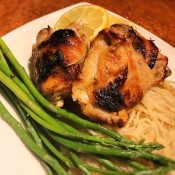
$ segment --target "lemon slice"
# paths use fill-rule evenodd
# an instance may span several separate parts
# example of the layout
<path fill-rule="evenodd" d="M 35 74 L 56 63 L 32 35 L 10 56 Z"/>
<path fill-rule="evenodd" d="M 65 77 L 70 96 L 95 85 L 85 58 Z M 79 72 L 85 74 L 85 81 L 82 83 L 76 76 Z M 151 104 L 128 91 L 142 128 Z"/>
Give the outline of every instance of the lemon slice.
<path fill-rule="evenodd" d="M 67 27 L 70 23 L 75 22 L 77 22 L 81 24 L 84 32 L 91 42 L 98 34 L 99 32 L 100 31 L 106 27 L 108 27 L 108 16 L 107 11 L 103 8 L 99 6 L 95 5 L 82 5 L 69 10 L 69 11 L 65 13 L 59 18 L 54 27 L 54 30 L 62 29 Z"/>
<path fill-rule="evenodd" d="M 109 14 L 108 16 L 109 22 L 109 26 L 111 26 L 113 24 L 117 23 L 121 24 L 125 24 L 131 26 L 135 29 L 137 29 L 135 24 L 130 21 L 126 19 L 120 18 L 116 16 Z"/>

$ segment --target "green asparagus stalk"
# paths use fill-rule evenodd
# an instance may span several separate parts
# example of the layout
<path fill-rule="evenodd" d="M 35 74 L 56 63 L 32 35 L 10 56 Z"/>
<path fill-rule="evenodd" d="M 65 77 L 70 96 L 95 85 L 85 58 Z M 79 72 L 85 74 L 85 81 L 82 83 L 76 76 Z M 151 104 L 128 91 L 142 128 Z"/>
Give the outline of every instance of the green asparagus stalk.
<path fill-rule="evenodd" d="M 27 147 L 36 154 L 44 161 L 48 164 L 60 175 L 67 175 L 67 173 L 64 169 L 58 162 L 57 160 L 52 157 L 45 151 L 36 144 L 26 132 L 24 128 L 22 127 L 21 123 L 18 122 L 7 110 L 2 103 L 1 101 L 0 104 L 0 115 L 2 119 L 10 125 Z"/>
<path fill-rule="evenodd" d="M 73 165 L 72 161 L 70 160 L 59 152 L 50 142 L 43 134 L 39 128 L 42 128 L 38 126 L 36 128 L 36 123 L 31 124 L 31 122 L 27 116 L 25 115 L 29 115 L 23 111 L 19 101 L 13 93 L 6 88 L 5 88 L 3 84 L 0 84 L 0 92 L 6 96 L 12 102 L 13 102 L 14 107 L 18 110 L 17 111 L 22 118 L 27 129 L 31 135 L 36 144 L 40 147 L 43 148 L 43 146 L 42 141 L 49 149 L 50 150 L 61 160 L 69 167 L 72 167 Z M 48 167 L 43 161 L 43 165 L 46 170 L 47 170 L 48 174 L 49 175 L 53 175 L 52 171 L 51 171 L 50 167 Z"/>
<path fill-rule="evenodd" d="M 142 170 L 146 170 L 150 169 L 150 168 L 140 163 L 135 160 L 127 159 L 128 160 L 121 158 L 117 158 L 117 161 L 124 163 L 122 164 L 130 165 L 128 166 L 135 168 L 133 169 Z M 97 157 L 93 157 L 96 159 L 106 167 L 111 170 L 118 171 L 119 171 L 123 172 L 124 170 L 119 167 L 111 161 L 107 159 L 104 157 L 103 157 L 95 156 Z"/>
<path fill-rule="evenodd" d="M 95 167 L 92 166 L 82 162 L 75 153 L 73 156 L 74 156 L 74 160 L 78 165 L 83 167 L 83 170 L 87 170 L 89 171 L 101 173 L 105 175 L 161 175 L 161 174 L 163 175 L 172 170 L 175 168 L 175 165 L 171 164 L 167 166 L 162 167 L 155 169 L 151 169 L 153 170 L 149 169 L 150 170 L 146 169 L 142 169 L 138 171 L 138 170 L 123 171 L 119 170 L 121 171 L 114 170 L 116 171 L 106 170 L 108 169 L 103 169 Z"/>
<path fill-rule="evenodd" d="M 47 135 L 43 130 L 43 128 L 41 132 L 41 128 L 38 133 L 39 133 L 39 135 L 44 143 L 51 152 L 58 158 L 63 162 L 69 167 L 74 167 L 74 163 L 67 157 L 63 155 L 59 150 L 58 152 L 58 148 L 57 150 L 53 145 L 47 138 L 45 135 Z"/>
<path fill-rule="evenodd" d="M 95 157 L 98 161 L 104 165 L 106 165 L 104 166 L 111 170 L 118 171 L 124 171 L 122 170 L 118 167 L 116 166 L 118 165 L 116 165 L 112 162 L 106 159 L 99 157 Z"/>
<path fill-rule="evenodd" d="M 169 166 L 161 167 L 155 170 L 156 169 L 152 170 L 146 170 L 136 171 L 138 170 L 128 171 L 120 172 L 107 170 L 103 169 L 101 169 L 87 165 L 84 165 L 84 167 L 87 167 L 85 168 L 94 172 L 98 172 L 103 174 L 106 175 L 164 175 L 168 172 L 169 172 L 174 169 L 174 166 L 170 165 Z"/>
<path fill-rule="evenodd" d="M 159 167 L 159 168 L 153 170 L 149 170 L 135 171 L 133 175 L 164 175 L 172 170 L 175 170 L 175 165 L 174 164 L 170 164 L 170 165 L 164 167 L 163 165 L 163 167 Z"/>
<path fill-rule="evenodd" d="M 0 61 L 0 69 L 9 77 L 16 83 L 14 84 L 17 84 L 29 97 L 34 100 L 34 99 L 32 95 L 28 89 L 26 87 L 21 81 L 22 80 L 19 80 L 17 76 L 12 72 L 8 66 L 9 65 L 4 64 L 4 63 L 1 59 Z"/>
<path fill-rule="evenodd" d="M 5 94 L 3 95 L 8 98 L 11 103 L 12 103 L 19 115 L 19 117 L 20 115 L 22 119 L 24 124 L 25 124 L 26 127 L 28 132 L 30 133 L 36 143 L 41 147 L 42 147 L 42 143 L 40 138 L 39 137 L 37 133 L 34 129 L 32 125 L 27 116 L 27 115 L 22 108 L 21 109 L 20 103 L 18 99 L 12 92 L 1 83 L 0 84 L 0 90 L 1 94 Z"/>
<path fill-rule="evenodd" d="M 72 158 L 77 165 L 82 171 L 82 173 L 83 171 L 85 175 L 89 175 L 91 174 L 90 171 L 92 172 L 96 172 L 101 173 L 105 175 L 115 175 L 119 173 L 118 171 L 113 171 L 105 169 L 95 167 L 82 162 L 78 157 L 77 155 L 72 152 L 71 153 Z M 121 174 L 125 173 L 123 174 L 127 174 L 128 173 L 124 172 Z"/>
<path fill-rule="evenodd" d="M 83 164 L 84 167 L 88 170 L 93 172 L 97 172 L 105 175 L 164 175 L 172 170 L 174 170 L 175 167 L 172 165 L 167 166 L 158 168 L 156 169 L 149 170 L 145 170 L 137 171 L 139 170 L 126 171 L 120 172 L 122 171 L 114 171 L 103 169 L 102 169 L 88 165 L 89 164 Z"/>
<path fill-rule="evenodd" d="M 105 155 L 111 156 L 115 156 L 124 158 L 129 159 L 131 159 L 139 157 L 143 158 L 147 160 L 150 160 L 160 165 L 160 167 L 154 170 L 147 169 L 145 166 L 142 166 L 138 163 L 134 161 L 129 160 L 128 164 L 138 169 L 136 170 L 127 172 L 117 171 L 113 172 L 109 170 L 107 171 L 110 171 L 110 175 L 114 174 L 119 175 L 158 175 L 163 174 L 172 170 L 175 170 L 175 162 L 172 160 L 163 156 L 157 154 L 147 153 L 149 152 L 126 150 L 118 150 L 109 148 L 105 148 L 99 145 L 92 145 L 84 144 L 68 140 L 52 133 L 49 131 L 47 131 L 52 138 L 59 143 L 62 144 L 70 149 L 74 150 L 81 153 L 91 153 L 96 155 L 100 155 L 107 156 Z M 92 167 L 90 168 L 88 164 L 86 167 L 89 170 L 97 172 L 101 172 Z M 104 173 L 103 171 L 104 174 L 108 174 L 108 172 Z"/>
<path fill-rule="evenodd" d="M 94 156 L 95 160 L 96 159 L 101 163 L 106 166 L 108 170 L 103 170 L 97 168 L 95 169 L 94 167 L 86 165 L 85 165 L 84 169 L 86 166 L 87 170 L 88 170 L 97 172 L 106 174 L 110 174 L 111 175 L 112 172 L 114 175 L 114 172 L 110 171 L 109 170 L 113 170 L 118 172 L 118 171 L 122 172 L 124 171 L 115 165 L 115 164 L 108 160 L 103 158 Z M 43 131 L 42 131 L 40 136 L 49 149 L 59 158 L 60 158 L 58 151 L 58 150 L 53 147 L 53 146 L 48 140 L 45 136 L 48 135 Z M 139 170 L 144 170 L 148 169 L 148 168 L 141 164 L 134 161 L 130 161 L 132 160 L 128 161 L 127 160 L 127 164 L 132 166 L 133 167 L 138 169 Z M 71 160 L 67 158 L 66 159 L 64 155 L 63 157 L 65 158 L 61 159 L 59 160 L 61 160 L 69 167 L 73 167 L 73 162 L 71 162 Z M 76 160 L 79 158 L 75 155 L 74 156 L 74 161 L 77 161 L 76 164 L 79 162 L 79 165 L 83 163 L 80 163 L 80 160 Z M 41 137 L 45 137 L 44 139 Z"/>
<path fill-rule="evenodd" d="M 138 170 L 149 170 L 149 168 L 135 161 L 131 160 L 127 160 L 127 162 L 126 160 L 127 164 L 134 168 Z"/>
<path fill-rule="evenodd" d="M 105 169 L 98 168 L 87 164 L 82 162 L 78 157 L 77 155 L 72 152 L 71 153 L 72 158 L 77 165 L 82 171 L 83 172 L 85 172 L 83 173 L 87 175 L 91 174 L 90 171 L 92 172 L 96 172 L 101 173 L 105 175 L 116 175 L 120 172 L 116 171 L 113 171 Z M 125 175 L 129 173 L 124 172 L 121 174 Z"/>
<path fill-rule="evenodd" d="M 86 167 L 84 167 L 83 163 L 82 163 L 76 155 L 77 154 L 75 154 L 72 152 L 70 152 L 70 154 L 75 163 L 79 168 L 85 175 L 91 175 L 91 172 L 89 171 L 88 170 Z"/>
<path fill-rule="evenodd" d="M 162 165 L 167 165 L 170 163 L 171 163 L 175 164 L 175 162 L 172 160 L 168 158 L 157 154 L 153 154 L 145 151 L 132 150 L 114 149 L 116 148 L 107 147 L 97 144 L 94 145 L 94 144 L 83 143 L 75 141 L 69 140 L 58 135 L 50 131 L 47 131 L 47 132 L 54 140 L 68 148 L 76 151 L 82 153 L 91 153 L 100 155 L 111 156 L 115 156 L 120 157 L 127 158 L 131 159 L 140 157 L 145 159 L 147 160 L 151 160 Z"/>
<path fill-rule="evenodd" d="M 4 56 L 1 49 L 0 50 L 0 61 L 9 68 L 8 65 L 8 64 L 5 58 L 4 57 Z"/>
<path fill-rule="evenodd" d="M 9 89 L 5 88 L 3 84 L 1 82 L 0 87 L 0 89 L 1 93 L 9 99 L 13 104 L 18 113 L 22 118 L 27 129 L 27 130 L 31 135 L 36 144 L 40 147 L 43 148 L 42 142 L 36 131 L 29 120 L 26 113 L 23 111 L 20 105 L 19 101 L 16 97 Z M 53 173 L 50 167 L 43 161 L 42 160 L 42 164 L 45 169 L 47 173 L 47 175 L 53 175 Z"/>

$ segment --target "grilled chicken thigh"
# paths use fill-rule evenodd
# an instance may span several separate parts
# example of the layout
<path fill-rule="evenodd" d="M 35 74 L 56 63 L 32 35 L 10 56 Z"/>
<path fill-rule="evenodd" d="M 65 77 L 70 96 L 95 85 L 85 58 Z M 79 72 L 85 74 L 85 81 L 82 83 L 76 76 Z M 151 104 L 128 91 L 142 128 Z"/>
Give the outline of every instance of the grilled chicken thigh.
<path fill-rule="evenodd" d="M 123 127 L 128 120 L 127 112 L 141 101 L 143 96 L 151 87 L 156 85 L 172 73 L 167 66 L 168 58 L 160 53 L 158 48 L 155 45 L 152 40 L 147 40 L 129 26 L 120 24 L 115 24 L 108 28 L 101 31 L 97 37 L 93 42 L 83 65 L 82 71 L 79 75 L 78 80 L 73 83 L 72 90 L 73 94 L 72 95 L 73 99 L 79 103 L 83 113 L 91 119 L 117 125 L 119 127 Z"/>
<path fill-rule="evenodd" d="M 89 42 L 84 34 L 80 25 L 76 23 L 73 23 L 65 29 L 61 29 L 56 31 L 54 31 L 49 27 L 41 30 L 38 34 L 36 39 L 36 43 L 33 47 L 33 51 L 34 69 L 34 81 L 37 87 L 42 94 L 52 102 L 61 108 L 63 105 L 63 99 L 71 94 L 72 83 L 77 77 L 84 59 L 87 53 L 89 46 Z"/>

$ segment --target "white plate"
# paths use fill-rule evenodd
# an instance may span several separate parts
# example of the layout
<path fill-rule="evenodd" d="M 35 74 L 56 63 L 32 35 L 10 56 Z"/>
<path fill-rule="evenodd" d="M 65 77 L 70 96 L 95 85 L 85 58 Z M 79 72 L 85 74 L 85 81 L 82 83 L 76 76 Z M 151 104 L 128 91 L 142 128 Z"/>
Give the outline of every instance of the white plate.
<path fill-rule="evenodd" d="M 44 175 L 46 174 L 38 159 L 29 151 L 19 139 L 11 128 L 4 122 L 0 119 L 0 174 L 7 175 Z M 2 37 L 16 57 L 25 68 L 28 73 L 28 60 L 31 55 L 31 51 L 32 45 L 35 41 L 35 37 L 40 29 L 48 26 L 49 24 L 52 28 L 60 16 L 68 10 L 72 8 L 87 3 L 79 3 L 74 5 L 55 12 L 35 20 L 9 33 Z M 152 39 L 159 48 L 163 54 L 167 55 L 169 59 L 169 66 L 173 73 L 168 79 L 175 80 L 175 65 L 174 67 L 175 59 L 175 49 L 165 42 L 151 33 L 139 26 L 137 26 L 137 30 L 144 36 L 148 39 Z M 13 110 L 5 100 L 0 95 L 0 99 L 15 118 L 19 120 Z"/>

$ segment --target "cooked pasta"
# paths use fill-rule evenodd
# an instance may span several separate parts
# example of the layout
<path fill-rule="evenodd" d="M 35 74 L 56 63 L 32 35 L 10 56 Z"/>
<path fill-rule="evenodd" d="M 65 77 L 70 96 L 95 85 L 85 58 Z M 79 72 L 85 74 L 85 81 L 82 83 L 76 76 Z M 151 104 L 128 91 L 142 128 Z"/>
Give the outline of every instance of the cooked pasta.
<path fill-rule="evenodd" d="M 117 129 L 117 132 L 127 137 L 136 141 L 138 141 L 145 138 L 145 142 L 158 142 L 163 145 L 165 146 L 165 148 L 161 150 L 157 151 L 157 154 L 158 153 L 171 158 L 175 160 L 175 82 L 165 81 L 165 82 L 156 87 L 153 87 L 150 91 L 146 93 L 143 99 L 140 104 L 135 107 L 129 114 L 130 117 L 129 121 L 126 126 L 120 129 Z"/>

